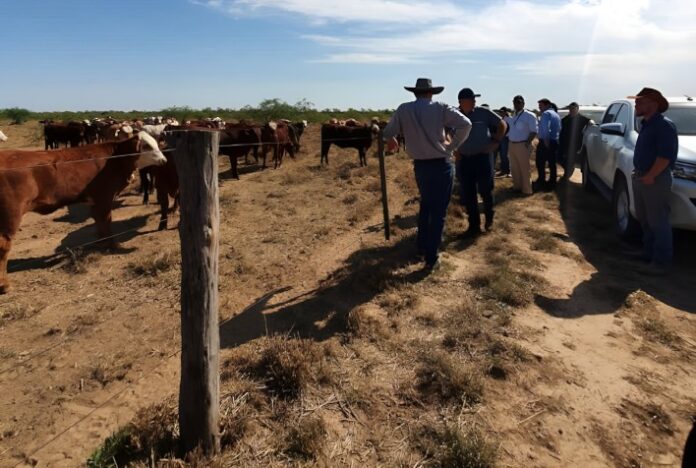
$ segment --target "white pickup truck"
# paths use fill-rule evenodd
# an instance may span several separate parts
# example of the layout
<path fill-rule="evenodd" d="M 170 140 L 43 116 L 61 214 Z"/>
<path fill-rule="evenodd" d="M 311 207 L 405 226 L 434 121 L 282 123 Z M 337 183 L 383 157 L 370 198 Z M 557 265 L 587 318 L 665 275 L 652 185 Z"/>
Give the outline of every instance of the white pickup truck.
<path fill-rule="evenodd" d="M 618 234 L 623 238 L 630 238 L 636 236 L 640 229 L 636 220 L 632 185 L 633 161 L 633 154 L 642 119 L 635 116 L 635 102 L 631 100 L 618 100 L 611 103 L 605 112 L 598 126 L 588 127 L 583 136 L 583 145 L 581 150 L 582 184 L 588 191 L 595 187 L 607 198 L 613 202 L 615 222 Z M 673 173 L 674 178 L 671 201 L 671 222 L 673 227 L 690 230 L 696 230 L 696 103 L 690 97 L 679 99 L 669 99 L 670 106 L 665 116 L 674 122 L 679 135 L 679 147 L 678 158 Z"/>

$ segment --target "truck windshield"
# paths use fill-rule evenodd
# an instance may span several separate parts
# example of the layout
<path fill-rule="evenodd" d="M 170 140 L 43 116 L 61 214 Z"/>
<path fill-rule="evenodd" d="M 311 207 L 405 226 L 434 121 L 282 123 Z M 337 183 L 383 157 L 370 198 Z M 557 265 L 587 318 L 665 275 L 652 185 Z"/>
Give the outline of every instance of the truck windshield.
<path fill-rule="evenodd" d="M 696 135 L 696 106 L 691 106 L 687 107 L 670 107 L 664 115 L 674 123 L 677 129 L 678 135 Z M 642 118 L 636 118 L 636 129 L 640 131 L 642 120 Z"/>
<path fill-rule="evenodd" d="M 671 107 L 664 115 L 673 121 L 677 129 L 678 134 L 683 135 L 696 135 L 696 106 L 691 106 L 687 107 Z"/>

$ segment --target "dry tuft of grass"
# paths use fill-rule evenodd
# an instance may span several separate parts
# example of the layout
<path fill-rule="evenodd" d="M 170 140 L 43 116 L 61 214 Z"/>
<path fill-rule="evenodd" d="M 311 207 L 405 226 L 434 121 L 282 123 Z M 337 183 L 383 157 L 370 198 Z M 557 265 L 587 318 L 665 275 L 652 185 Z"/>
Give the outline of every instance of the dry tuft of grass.
<path fill-rule="evenodd" d="M 474 288 L 481 289 L 489 299 L 515 307 L 524 307 L 530 304 L 533 300 L 535 294 L 541 291 L 546 284 L 546 280 L 539 275 L 526 271 L 517 271 L 512 268 L 509 263 L 504 263 L 500 267 L 483 274 L 478 275 L 471 279 L 470 283 Z"/>
<path fill-rule="evenodd" d="M 84 274 L 88 272 L 89 265 L 97 260 L 99 256 L 96 252 L 88 252 L 82 248 L 74 249 L 66 248 L 64 253 L 65 259 L 60 266 L 65 272 L 72 274 Z"/>
<path fill-rule="evenodd" d="M 246 349 L 246 353 L 238 350 L 238 354 L 224 364 L 226 377 L 232 374 L 230 370 L 235 371 L 253 380 L 261 381 L 264 385 L 264 389 L 269 395 L 287 400 L 293 400 L 299 398 L 310 383 L 326 384 L 332 382 L 334 378 L 326 361 L 326 355 L 320 345 L 308 339 L 293 339 L 286 336 L 275 336 L 262 339 L 259 344 L 261 349 Z"/>
<path fill-rule="evenodd" d="M 405 288 L 391 288 L 380 295 L 377 299 L 377 304 L 384 309 L 388 311 L 390 315 L 395 315 L 405 311 L 409 311 L 415 309 L 419 302 L 419 296 L 415 291 Z"/>
<path fill-rule="evenodd" d="M 326 429 L 323 420 L 317 416 L 309 416 L 302 419 L 292 426 L 289 430 L 285 438 L 283 452 L 291 458 L 309 461 L 310 460 L 315 460 L 321 456 L 325 442 L 326 434 Z"/>
<path fill-rule="evenodd" d="M 175 253 L 170 251 L 168 252 L 161 252 L 128 264 L 127 268 L 131 275 L 136 277 L 143 276 L 155 277 L 170 270 L 179 264 L 179 256 Z"/>
<path fill-rule="evenodd" d="M 374 340 L 386 339 L 390 335 L 388 325 L 385 319 L 379 315 L 380 311 L 365 305 L 354 308 L 350 311 L 347 318 L 347 327 L 348 331 L 352 336 Z"/>
<path fill-rule="evenodd" d="M 481 402 L 483 397 L 483 383 L 479 375 L 471 368 L 462 365 L 445 352 L 434 350 L 427 353 L 421 357 L 421 365 L 416 369 L 417 387 L 426 400 L 438 399 L 443 402 L 454 402 L 468 406 Z"/>
<path fill-rule="evenodd" d="M 446 468 L 491 468 L 495 466 L 497 457 L 497 450 L 494 444 L 490 443 L 475 427 L 464 430 L 455 426 L 447 425 L 441 428 L 426 426 L 416 433 L 417 437 L 415 443 L 431 463 L 428 465 Z"/>
<path fill-rule="evenodd" d="M 41 309 L 27 304 L 17 303 L 5 304 L 0 311 L 0 326 L 2 326 L 9 322 L 27 319 L 39 313 Z"/>
<path fill-rule="evenodd" d="M 358 199 L 357 195 L 353 193 L 346 195 L 342 200 L 343 203 L 347 205 L 351 205 L 356 203 Z"/>
<path fill-rule="evenodd" d="M 172 457 L 177 447 L 179 433 L 177 403 L 175 397 L 171 397 L 162 403 L 143 408 L 127 426 L 113 434 L 98 448 L 92 454 L 87 461 L 87 466 L 96 468 L 97 467 L 126 466 L 137 461 L 153 460 L 166 456 Z"/>
<path fill-rule="evenodd" d="M 647 317 L 645 318 L 640 318 L 634 321 L 637 328 L 643 337 L 649 340 L 660 343 L 668 347 L 674 348 L 681 344 L 682 340 L 674 331 L 672 331 L 664 321 L 655 317 Z"/>

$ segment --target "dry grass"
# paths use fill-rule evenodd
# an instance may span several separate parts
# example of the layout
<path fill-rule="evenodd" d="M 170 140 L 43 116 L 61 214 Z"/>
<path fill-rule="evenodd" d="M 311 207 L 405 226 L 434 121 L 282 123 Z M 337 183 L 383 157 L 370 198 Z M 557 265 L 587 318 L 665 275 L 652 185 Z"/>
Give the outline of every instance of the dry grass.
<path fill-rule="evenodd" d="M 66 259 L 61 264 L 61 268 L 66 272 L 72 274 L 83 274 L 87 273 L 90 265 L 97 261 L 100 255 L 95 252 L 90 252 L 79 248 L 74 250 L 67 247 L 64 254 Z"/>
<path fill-rule="evenodd" d="M 673 331 L 669 327 L 664 321 L 656 317 L 647 317 L 634 320 L 637 329 L 643 337 L 651 341 L 660 343 L 671 348 L 677 348 L 682 342 L 681 338 Z"/>
<path fill-rule="evenodd" d="M 471 279 L 470 283 L 474 288 L 481 289 L 489 299 L 515 307 L 524 307 L 530 304 L 533 300 L 535 294 L 541 292 L 543 287 L 546 283 L 545 279 L 539 275 L 526 271 L 520 271 L 513 269 L 509 264 L 505 263 L 498 268 L 483 274 L 476 276 Z"/>
<path fill-rule="evenodd" d="M 444 427 L 425 426 L 419 432 L 414 442 L 430 462 L 428 465 L 445 468 L 490 468 L 496 466 L 497 451 L 495 446 L 490 442 L 475 428 L 462 429 L 452 425 L 444 425 Z"/>
<path fill-rule="evenodd" d="M 283 452 L 291 458 L 303 460 L 315 460 L 321 455 L 325 441 L 326 431 L 325 426 L 321 418 L 316 416 L 310 416 L 300 420 L 290 427 L 284 440 Z"/>
<path fill-rule="evenodd" d="M 19 303 L 4 304 L 0 313 L 0 327 L 10 322 L 27 319 L 39 313 L 41 309 L 31 305 Z"/>
<path fill-rule="evenodd" d="M 170 251 L 166 252 L 157 253 L 128 264 L 127 269 L 132 276 L 145 276 L 156 277 L 164 273 L 169 271 L 178 266 L 180 261 L 178 253 Z"/>
<path fill-rule="evenodd" d="M 465 366 L 448 354 L 437 350 L 432 350 L 424 354 L 421 358 L 421 364 L 416 371 L 417 381 L 416 385 L 425 400 L 431 401 L 435 399 L 443 402 L 455 403 L 470 406 L 481 402 L 483 398 L 483 382 L 472 366 Z"/>
<path fill-rule="evenodd" d="M 380 310 L 376 308 L 365 305 L 354 308 L 349 312 L 347 320 L 347 327 L 348 331 L 352 336 L 356 337 L 369 339 L 374 341 L 388 338 L 390 334 L 389 330 L 389 326 L 385 318 L 380 315 Z"/>
<path fill-rule="evenodd" d="M 321 346 L 311 340 L 303 339 L 293 339 L 286 336 L 275 336 L 261 339 L 254 347 L 250 346 L 243 351 L 239 351 L 235 356 L 224 364 L 225 371 L 222 376 L 228 378 L 236 372 L 255 381 L 263 382 L 265 390 L 269 395 L 283 399 L 292 400 L 299 398 L 311 383 L 327 384 L 332 381 L 333 377 L 326 362 L 326 356 Z"/>

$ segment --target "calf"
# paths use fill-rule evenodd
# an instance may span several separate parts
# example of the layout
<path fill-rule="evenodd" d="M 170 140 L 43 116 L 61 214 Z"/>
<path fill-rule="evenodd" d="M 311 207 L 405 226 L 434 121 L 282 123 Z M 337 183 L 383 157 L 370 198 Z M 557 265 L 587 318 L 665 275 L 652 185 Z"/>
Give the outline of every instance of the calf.
<path fill-rule="evenodd" d="M 120 191 L 126 187 L 134 170 L 152 165 L 162 165 L 167 161 L 154 139 L 142 131 L 134 137 L 124 141 L 90 145 L 54 151 L 28 151 L 14 150 L 0 151 L 0 294 L 7 292 L 9 285 L 7 274 L 8 257 L 12 242 L 19 228 L 23 215 L 28 212 L 47 214 L 72 203 L 86 202 L 91 204 L 99 238 L 113 246 L 117 244 L 111 237 L 111 213 L 114 200 Z"/>
<path fill-rule="evenodd" d="M 347 126 L 332 124 L 323 124 L 321 130 L 321 163 L 328 162 L 328 152 L 332 143 L 342 148 L 354 148 L 358 150 L 359 158 L 359 162 L 361 166 L 367 166 L 366 153 L 372 143 L 373 137 L 376 137 L 380 131 L 379 127 L 375 124 L 362 126 Z"/>

